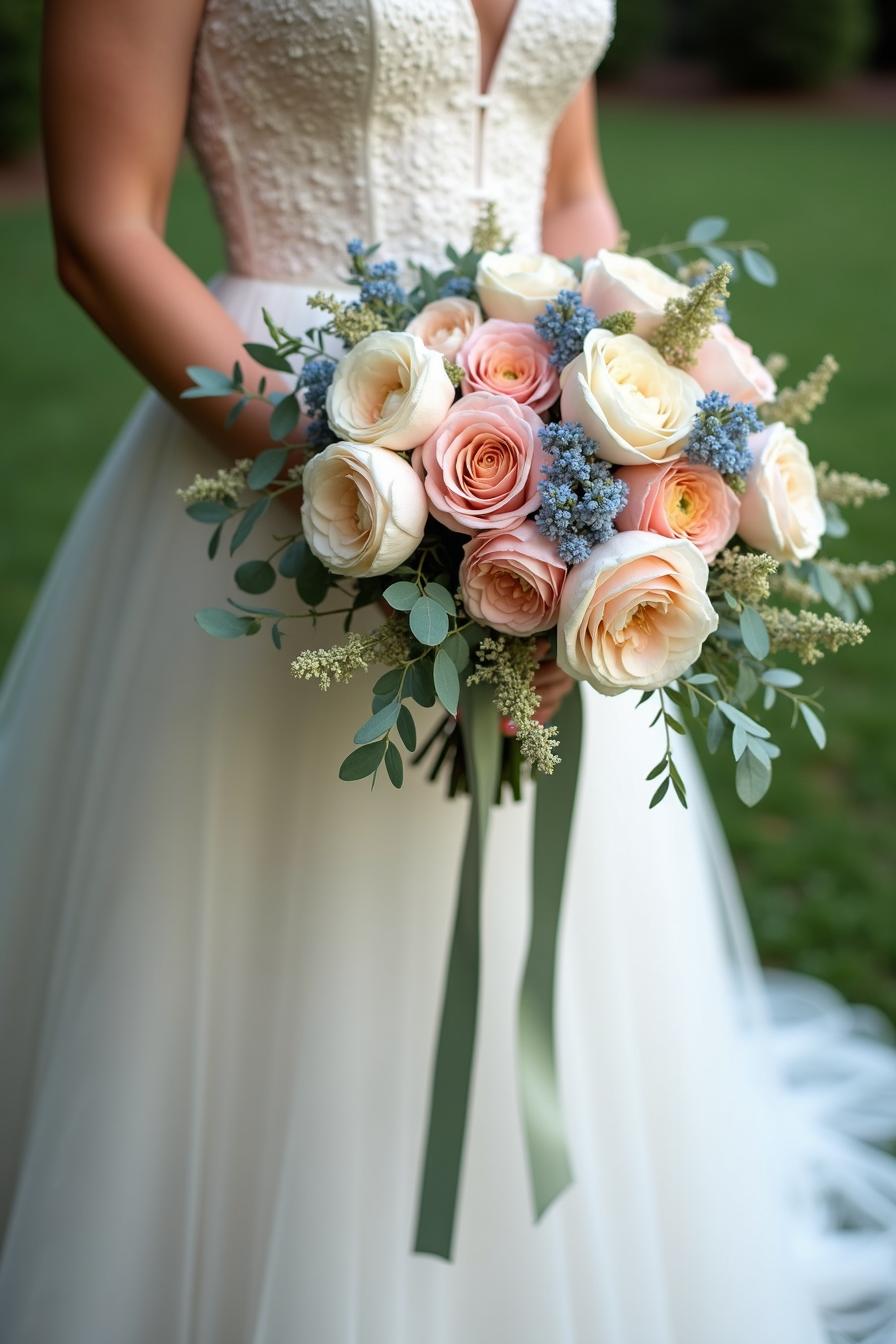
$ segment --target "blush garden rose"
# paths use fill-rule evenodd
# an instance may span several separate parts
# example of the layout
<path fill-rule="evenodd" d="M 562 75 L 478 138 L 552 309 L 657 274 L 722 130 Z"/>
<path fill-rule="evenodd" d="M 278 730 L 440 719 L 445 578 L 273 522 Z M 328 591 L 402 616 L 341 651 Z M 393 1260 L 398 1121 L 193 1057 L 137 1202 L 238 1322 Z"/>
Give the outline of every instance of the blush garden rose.
<path fill-rule="evenodd" d="M 718 627 L 718 617 L 707 595 L 708 564 L 695 546 L 680 538 L 666 539 L 649 532 L 624 532 L 595 547 L 588 559 L 570 569 L 563 589 L 558 620 L 558 664 L 572 677 L 586 681 L 604 695 L 615 695 L 629 689 L 652 690 L 671 682 L 695 662 L 707 637 Z"/>

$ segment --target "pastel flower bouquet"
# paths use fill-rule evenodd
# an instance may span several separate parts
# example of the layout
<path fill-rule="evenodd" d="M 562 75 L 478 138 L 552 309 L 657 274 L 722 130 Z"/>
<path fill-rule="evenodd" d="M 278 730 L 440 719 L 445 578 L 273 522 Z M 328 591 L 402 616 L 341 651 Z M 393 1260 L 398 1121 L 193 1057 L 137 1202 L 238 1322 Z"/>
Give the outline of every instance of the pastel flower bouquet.
<path fill-rule="evenodd" d="M 497 711 L 515 730 L 502 747 L 501 777 L 519 796 L 522 765 L 550 774 L 559 759 L 558 729 L 537 721 L 535 635 L 547 635 L 562 669 L 608 696 L 631 690 L 658 699 L 657 719 L 665 744 L 651 806 L 670 791 L 687 801 L 668 741 L 687 715 L 715 751 L 727 740 L 735 762 L 737 794 L 752 805 L 767 791 L 778 750 L 761 716 L 784 697 L 821 747 L 825 739 L 816 696 L 803 690 L 801 673 L 774 661 L 783 652 L 807 663 L 867 635 L 868 586 L 891 569 L 819 559 L 822 537 L 845 532 L 839 507 L 886 493 L 881 483 L 813 467 L 797 430 L 823 400 L 837 364 L 829 355 L 797 388 L 777 390 L 780 355 L 763 364 L 732 330 L 726 308 L 729 282 L 738 268 L 767 285 L 776 275 L 762 251 L 720 242 L 724 220 L 699 219 L 683 242 L 635 256 L 604 250 L 583 265 L 508 251 L 488 210 L 465 256 L 449 248 L 441 275 L 418 266 L 413 289 L 402 288 L 397 265 L 356 242 L 348 244 L 349 281 L 360 291 L 354 303 L 318 294 L 321 325 L 297 337 L 265 315 L 272 344 L 246 346 L 253 359 L 294 383 L 286 393 L 247 388 L 238 365 L 231 375 L 194 367 L 188 396 L 233 396 L 235 417 L 251 397 L 270 402 L 273 448 L 180 492 L 192 517 L 214 526 L 210 552 L 231 523 L 230 553 L 242 547 L 274 496 L 301 495 L 301 518 L 270 554 L 236 567 L 243 600 L 197 613 L 200 626 L 219 637 L 251 636 L 267 623 L 278 648 L 289 620 L 323 618 L 332 591 L 346 597 L 344 640 L 293 659 L 292 672 L 326 687 L 376 663 L 388 666 L 373 687 L 372 709 L 340 771 L 346 780 L 385 774 L 398 787 L 405 775 L 399 745 L 418 750 L 412 707 L 442 703 L 446 717 L 426 746 L 454 792 L 467 786 L 462 743 L 455 721 L 465 683 L 490 685 Z M 295 584 L 303 609 L 293 613 L 256 602 L 278 575 Z M 352 630 L 356 612 L 379 601 L 392 615 L 373 633 Z"/>
<path fill-rule="evenodd" d="M 272 447 L 180 492 L 191 517 L 213 527 L 208 553 L 213 557 L 227 528 L 231 556 L 243 547 L 274 499 L 294 495 L 294 518 L 259 557 L 239 562 L 234 577 L 242 597 L 196 614 L 202 629 L 221 638 L 254 636 L 266 625 L 278 649 L 292 620 L 343 616 L 342 638 L 293 657 L 292 672 L 324 689 L 376 664 L 385 668 L 373 685 L 371 710 L 340 769 L 341 778 L 404 781 L 403 749 L 473 797 L 434 1077 L 416 1248 L 449 1256 L 475 1030 L 479 883 L 490 805 L 506 786 L 519 798 L 525 767 L 536 779 L 535 863 L 533 935 L 520 1000 L 520 1089 L 535 1209 L 539 1215 L 569 1181 L 553 1051 L 553 962 L 580 742 L 580 696 L 571 694 L 551 725 L 538 719 L 536 636 L 545 639 L 562 670 L 606 696 L 633 690 L 653 706 L 663 753 L 652 771 L 651 808 L 671 794 L 687 804 L 671 743 L 689 718 L 714 751 L 729 747 L 739 797 L 750 806 L 764 796 L 779 749 L 762 717 L 783 699 L 821 748 L 825 739 L 817 698 L 779 654 L 807 664 L 866 637 L 871 584 L 892 572 L 892 565 L 849 565 L 819 556 L 822 539 L 846 532 L 841 509 L 887 493 L 882 483 L 812 464 L 798 430 L 823 401 L 837 365 L 830 356 L 793 389 L 775 386 L 786 361 L 773 355 L 764 364 L 732 330 L 727 309 L 729 284 L 741 271 L 760 284 L 774 284 L 775 270 L 758 245 L 726 242 L 721 218 L 698 219 L 683 241 L 634 254 L 605 250 L 583 264 L 511 251 L 489 207 L 463 256 L 449 246 L 441 274 L 418 265 L 411 288 L 403 287 L 398 266 L 357 241 L 348 243 L 348 279 L 358 298 L 312 297 L 321 324 L 297 336 L 264 315 L 271 343 L 246 345 L 249 356 L 276 375 L 279 388 L 248 388 L 239 364 L 228 374 L 194 366 L 186 397 L 233 397 L 232 418 L 253 398 L 269 402 Z M 279 578 L 295 588 L 300 610 L 258 603 Z M 419 746 L 413 708 L 437 704 L 445 711 Z"/>

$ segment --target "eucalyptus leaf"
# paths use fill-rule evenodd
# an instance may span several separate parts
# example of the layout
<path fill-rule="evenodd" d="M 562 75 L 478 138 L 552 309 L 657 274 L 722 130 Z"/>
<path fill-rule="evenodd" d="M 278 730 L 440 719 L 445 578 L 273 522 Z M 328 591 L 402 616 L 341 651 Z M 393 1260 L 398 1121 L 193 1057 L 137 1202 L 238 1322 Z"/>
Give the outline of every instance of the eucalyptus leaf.
<path fill-rule="evenodd" d="M 292 367 L 288 359 L 279 353 L 272 347 L 262 343 L 249 342 L 244 344 L 244 348 L 253 360 L 267 369 L 288 373 L 293 373 Z"/>
<path fill-rule="evenodd" d="M 436 699 L 433 679 L 432 662 L 428 660 L 421 660 L 410 665 L 405 684 L 409 694 L 421 707 L 428 708 L 435 704 Z"/>
<path fill-rule="evenodd" d="M 330 586 L 331 576 L 319 559 L 314 555 L 307 543 L 303 541 L 303 550 L 295 580 L 297 592 L 303 601 L 310 607 L 316 607 L 326 596 Z"/>
<path fill-rule="evenodd" d="M 735 693 L 737 699 L 743 704 L 747 703 L 758 687 L 759 679 L 749 664 L 742 662 L 739 667 Z"/>
<path fill-rule="evenodd" d="M 401 789 L 403 781 L 403 763 L 399 752 L 393 742 L 389 742 L 386 748 L 385 761 L 386 768 L 390 781 L 396 789 Z"/>
<path fill-rule="evenodd" d="M 649 804 L 649 810 L 659 804 L 665 796 L 668 790 L 670 783 L 670 779 L 668 775 L 662 782 L 654 793 Z"/>
<path fill-rule="evenodd" d="M 450 655 L 443 649 L 439 649 L 436 654 L 434 662 L 434 685 L 437 696 L 448 713 L 452 716 L 456 715 L 460 691 L 460 682 L 457 668 Z"/>
<path fill-rule="evenodd" d="M 724 701 L 719 701 L 717 708 L 733 725 L 740 724 L 750 733 L 762 738 L 767 738 L 771 735 L 768 730 L 735 707 Z"/>
<path fill-rule="evenodd" d="M 271 414 L 269 425 L 269 434 L 272 439 L 279 440 L 286 438 L 295 428 L 299 418 L 300 410 L 298 400 L 294 393 L 281 398 Z"/>
<path fill-rule="evenodd" d="M 391 584 L 384 590 L 383 596 L 387 603 L 396 610 L 403 611 L 410 611 L 420 597 L 420 593 L 417 584 L 407 581 L 399 581 Z"/>
<path fill-rule="evenodd" d="M 718 707 L 714 706 L 708 717 L 706 735 L 707 747 L 711 754 L 715 754 L 723 739 L 725 732 L 725 721 L 719 711 Z"/>
<path fill-rule="evenodd" d="M 379 677 L 373 687 L 374 694 L 394 696 L 398 691 L 401 683 L 402 675 L 402 668 L 396 667 L 390 669 Z"/>
<path fill-rule="evenodd" d="M 278 650 L 282 649 L 282 633 L 279 624 L 275 622 L 271 627 L 271 633 L 272 641 Z"/>
<path fill-rule="evenodd" d="M 199 626 L 208 634 L 218 638 L 238 638 L 247 635 L 247 628 L 251 623 L 251 618 L 246 616 L 238 616 L 233 612 L 226 609 L 216 608 L 205 608 L 196 612 L 194 618 Z"/>
<path fill-rule="evenodd" d="M 824 749 L 826 745 L 826 731 L 823 723 L 815 711 L 806 702 L 800 702 L 799 710 L 812 737 L 819 749 Z"/>
<path fill-rule="evenodd" d="M 750 248 L 744 248 L 741 253 L 741 258 L 747 274 L 757 283 L 770 287 L 776 285 L 778 277 L 776 268 L 769 258 L 762 253 Z"/>
<path fill-rule="evenodd" d="M 227 521 L 235 512 L 234 508 L 222 501 L 214 500 L 202 500 L 189 505 L 186 510 L 187 514 L 196 521 L 209 524 L 217 524 Z"/>
<path fill-rule="evenodd" d="M 419 597 L 410 611 L 409 620 L 411 632 L 420 643 L 430 647 L 440 644 L 448 634 L 449 626 L 449 617 L 443 608 L 430 597 L 424 595 Z"/>
<path fill-rule="evenodd" d="M 257 455 L 247 476 L 247 485 L 254 490 L 263 490 L 273 481 L 277 478 L 285 464 L 288 456 L 288 450 L 282 447 L 266 449 Z"/>
<path fill-rule="evenodd" d="M 787 689 L 795 688 L 802 684 L 803 678 L 799 673 L 787 668 L 775 668 L 767 668 L 762 674 L 761 679 L 766 686 Z"/>
<path fill-rule="evenodd" d="M 742 725 L 736 724 L 733 729 L 731 745 L 733 754 L 736 761 L 740 759 L 747 747 L 748 743 L 748 734 Z"/>
<path fill-rule="evenodd" d="M 339 778 L 344 781 L 353 781 L 368 777 L 377 770 L 383 759 L 387 744 L 387 738 L 360 746 L 343 761 L 339 771 Z"/>
<path fill-rule="evenodd" d="M 701 245 L 715 240 L 723 236 L 728 227 L 728 221 L 722 217 L 709 216 L 700 218 L 692 223 L 687 232 L 687 241 L 694 244 Z"/>
<path fill-rule="evenodd" d="M 765 623 L 759 613 L 753 607 L 744 607 L 740 617 L 740 632 L 745 646 L 750 654 L 759 661 L 763 661 L 768 655 L 770 647 L 768 632 Z"/>
<path fill-rule="evenodd" d="M 397 721 L 397 730 L 406 749 L 411 752 L 415 750 L 417 742 L 416 726 L 412 715 L 406 704 L 402 704 L 399 713 Z"/>
<path fill-rule="evenodd" d="M 233 555 L 236 551 L 250 535 L 255 525 L 266 512 L 270 503 L 270 497 L 266 495 L 260 498 L 246 511 L 235 530 L 230 543 L 230 554 Z"/>
<path fill-rule="evenodd" d="M 456 613 L 456 605 L 453 597 L 446 587 L 438 583 L 426 583 L 424 589 L 425 594 L 441 606 L 448 615 L 453 617 Z"/>
<path fill-rule="evenodd" d="M 274 584 L 276 580 L 276 574 L 273 568 L 266 560 L 251 560 L 243 563 L 236 569 L 234 577 L 238 587 L 246 593 L 258 594 L 268 591 Z"/>
<path fill-rule="evenodd" d="M 221 395 L 234 390 L 232 381 L 230 376 L 222 371 L 203 366 L 187 366 L 186 372 L 196 385 L 196 389 L 189 389 L 181 396 L 195 395 L 200 389 L 207 395 Z"/>
<path fill-rule="evenodd" d="M 770 786 L 772 774 L 770 763 L 760 759 L 750 751 L 746 751 L 738 761 L 735 774 L 735 781 L 737 796 L 748 806 L 754 806 L 761 800 Z"/>
<path fill-rule="evenodd" d="M 470 651 L 467 642 L 462 634 L 455 632 L 448 636 L 442 647 L 447 655 L 451 658 L 459 672 L 463 672 L 470 660 Z"/>
<path fill-rule="evenodd" d="M 214 560 L 218 550 L 222 534 L 223 524 L 219 524 L 215 528 L 210 537 L 207 548 L 208 559 Z"/>
<path fill-rule="evenodd" d="M 381 737 L 395 726 L 399 715 L 400 705 L 399 699 L 395 698 L 370 717 L 356 732 L 353 740 L 358 745 L 362 745 L 372 742 Z"/>
<path fill-rule="evenodd" d="M 280 557 L 278 564 L 279 573 L 286 578 L 296 578 L 301 568 L 306 546 L 304 539 L 300 539 L 289 544 Z"/>

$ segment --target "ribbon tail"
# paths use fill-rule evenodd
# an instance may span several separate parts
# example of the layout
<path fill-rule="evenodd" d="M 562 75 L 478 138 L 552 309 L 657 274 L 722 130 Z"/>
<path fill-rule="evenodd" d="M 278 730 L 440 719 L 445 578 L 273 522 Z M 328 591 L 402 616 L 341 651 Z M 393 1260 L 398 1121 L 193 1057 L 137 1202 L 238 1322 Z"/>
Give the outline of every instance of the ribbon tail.
<path fill-rule="evenodd" d="M 583 716 L 581 688 L 577 685 L 564 701 L 556 717 L 562 755 L 561 763 L 551 775 L 540 776 L 537 783 L 533 844 L 531 928 L 528 954 L 520 992 L 518 1022 L 519 1090 L 533 1202 L 536 1221 L 573 1180 L 560 1098 L 554 1023 L 557 943 L 565 873 L 580 763 Z"/>
<path fill-rule="evenodd" d="M 447 971 L 431 1092 L 427 1139 L 421 1182 L 414 1251 L 451 1259 L 476 1036 L 480 955 L 480 914 L 482 875 L 489 816 L 499 777 L 501 742 L 491 688 L 475 685 L 464 690 L 460 720 L 471 796 L 471 806 L 461 871 L 454 927 Z"/>

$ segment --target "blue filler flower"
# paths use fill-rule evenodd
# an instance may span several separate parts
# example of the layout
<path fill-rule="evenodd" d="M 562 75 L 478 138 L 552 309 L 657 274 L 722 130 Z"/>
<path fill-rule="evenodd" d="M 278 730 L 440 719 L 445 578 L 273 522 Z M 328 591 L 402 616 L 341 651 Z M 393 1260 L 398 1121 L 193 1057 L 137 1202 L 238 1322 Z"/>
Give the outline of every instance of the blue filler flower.
<path fill-rule="evenodd" d="M 570 290 L 561 290 L 554 301 L 547 304 L 544 313 L 536 318 L 534 324 L 536 332 L 547 343 L 554 348 L 549 359 L 554 366 L 561 369 L 581 353 L 586 335 L 599 324 L 594 311 L 583 303 L 579 294 Z"/>
<path fill-rule="evenodd" d="M 749 435 L 762 430 L 763 426 L 754 406 L 739 401 L 732 404 L 727 394 L 711 391 L 698 402 L 696 419 L 685 449 L 685 454 L 691 463 L 711 466 L 726 476 L 747 476 L 751 463 L 751 455 L 747 440 Z"/>
<path fill-rule="evenodd" d="M 609 539 L 616 531 L 613 521 L 628 501 L 628 486 L 613 475 L 610 465 L 597 457 L 597 446 L 578 423 L 560 422 L 547 425 L 540 430 L 540 439 L 552 459 L 543 471 L 544 479 L 540 490 L 542 502 L 534 520 L 540 531 L 557 545 L 558 553 L 565 563 L 573 565 L 587 558 L 594 546 Z"/>

